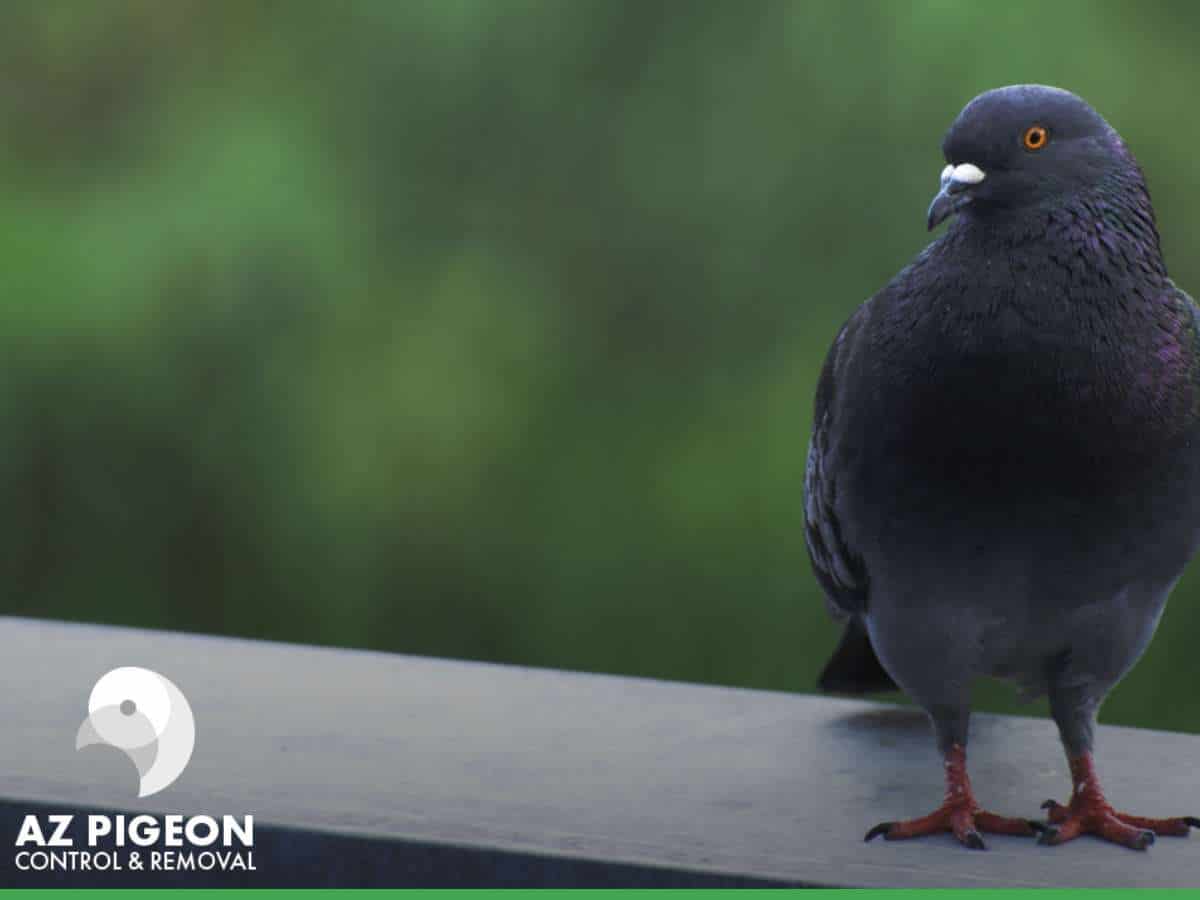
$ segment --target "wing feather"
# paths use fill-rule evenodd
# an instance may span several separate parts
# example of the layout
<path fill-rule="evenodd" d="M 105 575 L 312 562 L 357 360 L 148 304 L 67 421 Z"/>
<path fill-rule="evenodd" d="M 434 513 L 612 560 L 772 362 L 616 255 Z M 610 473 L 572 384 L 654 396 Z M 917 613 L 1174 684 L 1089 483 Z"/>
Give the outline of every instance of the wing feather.
<path fill-rule="evenodd" d="M 817 388 L 812 431 L 806 464 L 804 509 L 806 543 L 814 572 L 826 595 L 828 609 L 835 618 L 842 619 L 866 609 L 868 578 L 862 559 L 846 541 L 837 513 L 837 477 L 831 454 L 831 440 L 835 423 L 833 419 L 833 404 L 838 373 L 842 367 L 868 305 L 864 304 L 841 329 L 826 359 Z"/>

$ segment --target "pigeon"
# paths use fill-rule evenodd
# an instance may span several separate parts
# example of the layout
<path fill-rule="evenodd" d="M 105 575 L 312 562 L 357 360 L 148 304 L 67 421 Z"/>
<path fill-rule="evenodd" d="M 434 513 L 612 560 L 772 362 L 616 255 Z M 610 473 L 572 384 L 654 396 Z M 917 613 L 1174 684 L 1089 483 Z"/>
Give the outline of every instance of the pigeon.
<path fill-rule="evenodd" d="M 1200 327 L 1196 305 L 1168 276 L 1143 171 L 1118 133 L 1085 101 L 1064 89 L 1021 84 L 985 92 L 966 104 L 943 139 L 944 168 L 926 220 L 929 230 L 950 219 L 948 229 L 850 317 L 833 342 L 819 379 L 806 470 L 804 508 L 807 549 L 829 609 L 845 630 L 818 683 L 825 691 L 856 694 L 900 688 L 928 713 L 944 763 L 945 799 L 929 816 L 878 824 L 865 835 L 893 840 L 949 832 L 966 848 L 986 849 L 981 833 L 1037 836 L 1051 846 L 1087 833 L 1132 849 L 1146 849 L 1157 835 L 1183 836 L 1200 823 L 1195 817 L 1148 818 L 1117 811 L 1107 802 L 1092 759 L 1097 712 L 1106 695 L 1133 666 L 1152 638 L 1169 593 L 1200 542 Z M 1028 697 L 1047 695 L 1073 777 L 1069 803 L 1046 802 L 1044 821 L 1000 816 L 977 805 L 966 767 L 971 682 L 982 676 L 1009 680 Z"/>

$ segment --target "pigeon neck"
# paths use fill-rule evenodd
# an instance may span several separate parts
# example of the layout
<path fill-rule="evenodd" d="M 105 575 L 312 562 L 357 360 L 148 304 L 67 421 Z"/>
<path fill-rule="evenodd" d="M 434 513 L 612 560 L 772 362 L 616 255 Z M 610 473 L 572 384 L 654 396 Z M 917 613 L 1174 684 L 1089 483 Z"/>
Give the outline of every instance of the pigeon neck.
<path fill-rule="evenodd" d="M 1052 220 L 1062 240 L 1074 246 L 1078 252 L 1095 265 L 1102 267 L 1119 267 L 1122 271 L 1137 270 L 1151 280 L 1166 281 L 1167 273 L 1161 250 L 1160 239 L 1150 198 L 1140 173 L 1136 171 L 1115 175 L 1100 184 L 1090 194 L 1075 198 L 1065 208 L 1066 215 L 1058 215 Z"/>
<path fill-rule="evenodd" d="M 1077 286 L 1088 284 L 1110 285 L 1133 278 L 1141 282 L 1166 283 L 1168 275 L 1162 253 L 1153 208 L 1140 174 L 1110 177 L 1090 191 L 1067 199 L 1057 198 L 1044 204 L 984 217 L 964 216 L 958 236 L 989 255 L 999 252 L 1009 257 L 1017 254 L 1030 264 L 1037 257 L 1044 258 L 1043 272 L 1056 273 Z"/>

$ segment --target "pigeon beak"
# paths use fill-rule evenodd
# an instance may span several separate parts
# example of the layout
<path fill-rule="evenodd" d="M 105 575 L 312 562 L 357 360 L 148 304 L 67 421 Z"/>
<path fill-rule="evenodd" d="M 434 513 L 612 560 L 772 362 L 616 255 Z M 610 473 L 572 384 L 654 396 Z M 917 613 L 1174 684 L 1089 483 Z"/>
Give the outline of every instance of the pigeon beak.
<path fill-rule="evenodd" d="M 970 163 L 962 163 L 958 165 L 949 164 L 943 169 L 940 179 L 940 188 L 928 210 L 927 229 L 931 231 L 942 222 L 959 211 L 972 200 L 968 189 L 984 180 L 986 174 L 976 166 Z"/>

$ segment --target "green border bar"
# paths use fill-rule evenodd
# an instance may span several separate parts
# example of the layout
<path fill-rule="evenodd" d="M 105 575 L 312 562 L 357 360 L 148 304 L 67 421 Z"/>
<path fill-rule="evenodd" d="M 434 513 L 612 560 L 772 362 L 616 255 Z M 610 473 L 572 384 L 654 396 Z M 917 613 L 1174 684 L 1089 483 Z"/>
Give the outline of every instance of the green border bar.
<path fill-rule="evenodd" d="M 298 895 L 307 898 L 326 898 L 360 896 L 410 898 L 425 896 L 454 900 L 479 900 L 491 896 L 506 898 L 526 896 L 548 900 L 626 898 L 633 896 L 656 898 L 732 897 L 748 894 L 767 894 L 815 900 L 819 898 L 872 897 L 884 898 L 937 896 L 944 898 L 960 897 L 975 900 L 1012 900 L 1034 894 L 1049 898 L 1123 898 L 1135 894 L 1160 898 L 1166 896 L 1200 898 L 1200 888 L 1192 889 L 1088 889 L 1082 888 L 1016 889 L 971 888 L 939 889 L 588 889 L 374 889 L 364 890 L 342 889 L 224 889 L 149 888 L 140 890 L 116 889 L 18 889 L 0 890 L 0 898 L 90 897 L 100 896 L 148 898 L 164 897 L 205 898 L 230 898 Z"/>

